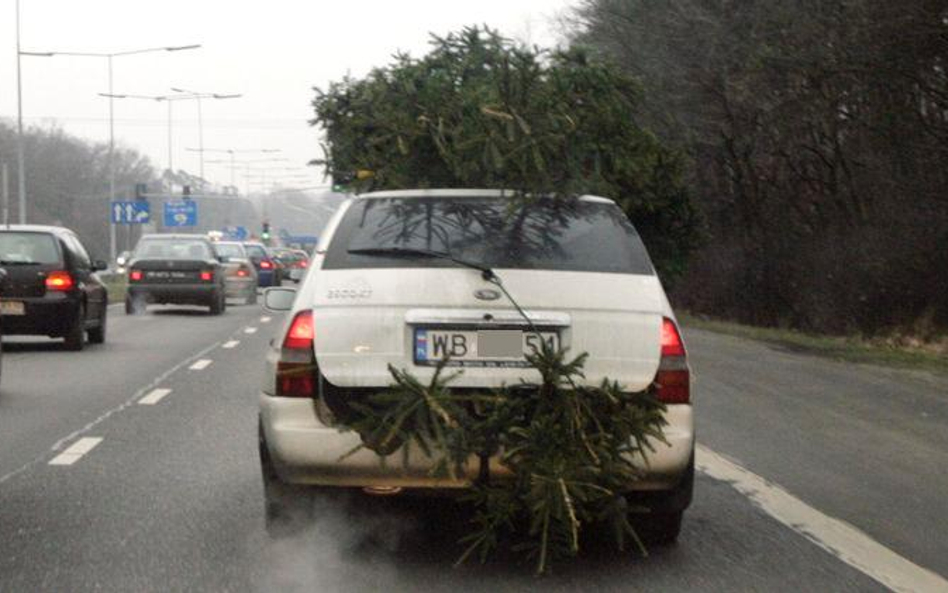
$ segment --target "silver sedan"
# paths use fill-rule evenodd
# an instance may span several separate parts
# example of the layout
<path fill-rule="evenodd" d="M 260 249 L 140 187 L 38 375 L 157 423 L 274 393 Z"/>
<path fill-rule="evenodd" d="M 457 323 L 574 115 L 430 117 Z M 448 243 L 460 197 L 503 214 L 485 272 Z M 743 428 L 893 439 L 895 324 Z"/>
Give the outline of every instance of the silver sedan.
<path fill-rule="evenodd" d="M 215 249 L 224 269 L 225 293 L 227 298 L 236 298 L 243 299 L 246 304 L 255 304 L 257 299 L 257 288 L 258 280 L 256 270 L 242 244 L 238 242 L 219 241 L 214 243 Z"/>

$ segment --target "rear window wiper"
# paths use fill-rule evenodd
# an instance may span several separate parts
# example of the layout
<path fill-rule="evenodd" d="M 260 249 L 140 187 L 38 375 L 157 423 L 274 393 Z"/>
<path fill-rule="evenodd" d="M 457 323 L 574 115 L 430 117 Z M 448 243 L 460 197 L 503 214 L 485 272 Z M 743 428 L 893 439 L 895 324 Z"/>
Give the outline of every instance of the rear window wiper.
<path fill-rule="evenodd" d="M 380 248 L 363 248 L 349 249 L 347 253 L 356 255 L 379 256 L 409 257 L 414 256 L 427 257 L 451 261 L 459 265 L 480 271 L 484 279 L 487 280 L 496 277 L 492 269 L 483 264 L 467 261 L 456 257 L 448 253 L 414 248 L 390 247 Z"/>
<path fill-rule="evenodd" d="M 16 266 L 17 265 L 40 265 L 40 262 L 32 261 L 10 260 L 0 260 L 0 265 Z"/>

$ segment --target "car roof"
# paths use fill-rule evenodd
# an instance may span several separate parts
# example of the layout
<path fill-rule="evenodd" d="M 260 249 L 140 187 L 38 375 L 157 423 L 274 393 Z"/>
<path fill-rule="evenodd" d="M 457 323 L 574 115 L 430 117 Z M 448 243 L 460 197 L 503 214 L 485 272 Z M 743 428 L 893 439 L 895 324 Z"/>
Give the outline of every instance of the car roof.
<path fill-rule="evenodd" d="M 485 197 L 512 198 L 517 194 L 512 190 L 488 189 L 460 189 L 442 188 L 440 189 L 422 189 L 400 190 L 381 191 L 355 195 L 354 199 L 405 198 L 424 198 L 433 197 L 456 198 L 481 198 Z M 611 199 L 599 196 L 589 195 L 582 195 L 577 198 L 584 202 L 615 203 Z"/>
<path fill-rule="evenodd" d="M 141 236 L 141 240 L 148 239 L 181 239 L 196 240 L 194 239 L 210 242 L 210 241 L 206 236 L 198 234 L 165 233 L 154 233 Z"/>
<path fill-rule="evenodd" d="M 75 232 L 65 227 L 46 225 L 36 225 L 26 224 L 24 225 L 16 224 L 4 225 L 0 226 L 0 232 L 10 231 L 27 232 L 36 232 L 61 234 L 70 233 L 75 234 Z"/>

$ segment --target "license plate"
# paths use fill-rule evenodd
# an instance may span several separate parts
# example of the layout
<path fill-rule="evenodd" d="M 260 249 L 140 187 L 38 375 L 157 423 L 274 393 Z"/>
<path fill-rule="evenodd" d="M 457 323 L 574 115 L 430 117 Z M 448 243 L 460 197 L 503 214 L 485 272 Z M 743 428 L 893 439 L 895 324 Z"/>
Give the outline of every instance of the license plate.
<path fill-rule="evenodd" d="M 190 278 L 194 275 L 191 273 L 179 271 L 150 271 L 145 275 L 149 278 L 154 279 L 185 279 Z"/>
<path fill-rule="evenodd" d="M 552 331 L 541 331 L 538 335 L 532 331 L 514 330 L 452 330 L 417 328 L 414 333 L 414 363 L 423 366 L 435 366 L 447 356 L 449 366 L 488 367 L 527 367 L 526 355 L 538 351 L 541 346 L 541 340 L 555 349 L 559 348 L 559 334 Z"/>
<path fill-rule="evenodd" d="M 17 301 L 0 301 L 0 315 L 21 316 L 25 315 L 25 306 L 23 302 Z"/>

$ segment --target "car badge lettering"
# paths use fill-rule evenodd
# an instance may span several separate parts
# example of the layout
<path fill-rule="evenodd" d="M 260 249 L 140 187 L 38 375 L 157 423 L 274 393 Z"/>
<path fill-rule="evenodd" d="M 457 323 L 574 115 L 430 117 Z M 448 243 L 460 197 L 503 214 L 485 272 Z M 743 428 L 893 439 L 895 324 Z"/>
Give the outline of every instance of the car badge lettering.
<path fill-rule="evenodd" d="M 490 289 L 480 289 L 473 292 L 476 299 L 482 300 L 486 300 L 490 301 L 499 299 L 501 295 L 498 291 Z"/>
<path fill-rule="evenodd" d="M 363 278 L 359 278 L 354 281 L 342 287 L 329 289 L 327 293 L 327 299 L 366 299 L 371 298 L 373 292 L 371 287 Z"/>

